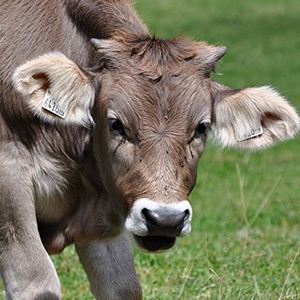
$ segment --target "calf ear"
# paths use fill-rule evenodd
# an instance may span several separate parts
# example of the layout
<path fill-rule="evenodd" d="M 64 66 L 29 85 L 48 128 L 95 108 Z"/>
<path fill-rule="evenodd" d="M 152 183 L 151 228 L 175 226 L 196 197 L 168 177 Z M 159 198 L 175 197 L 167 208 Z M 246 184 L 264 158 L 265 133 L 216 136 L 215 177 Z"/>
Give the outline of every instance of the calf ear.
<path fill-rule="evenodd" d="M 80 124 L 87 127 L 94 123 L 90 112 L 94 103 L 95 95 L 95 90 L 89 77 L 89 75 L 82 70 L 73 62 L 66 57 L 62 53 L 52 52 L 41 56 L 25 63 L 17 68 L 13 76 L 13 82 L 15 87 L 27 102 L 32 112 L 42 119 L 49 122 L 63 122 Z"/>
<path fill-rule="evenodd" d="M 249 150 L 257 150 L 271 146 L 277 142 L 292 138 L 295 136 L 299 129 L 300 124 L 300 120 L 294 108 L 282 97 L 273 89 L 269 87 L 262 87 L 258 88 L 249 88 L 242 90 L 224 90 L 219 92 L 215 101 L 213 116 L 212 133 L 214 139 L 223 147 L 231 147 Z"/>

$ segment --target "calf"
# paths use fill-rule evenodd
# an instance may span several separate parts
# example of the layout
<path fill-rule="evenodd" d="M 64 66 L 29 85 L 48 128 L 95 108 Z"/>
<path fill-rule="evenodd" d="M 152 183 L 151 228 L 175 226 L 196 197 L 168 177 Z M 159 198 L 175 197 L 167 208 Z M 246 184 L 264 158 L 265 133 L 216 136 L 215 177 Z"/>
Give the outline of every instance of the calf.
<path fill-rule="evenodd" d="M 184 39 L 163 40 L 152 37 L 134 11 L 130 3 L 124 0 L 56 1 L 31 0 L 13 1 L 1 0 L 0 55 L 0 269 L 7 299 L 61 299 L 60 284 L 48 253 L 59 253 L 70 244 L 75 243 L 77 253 L 88 275 L 95 299 L 141 299 L 141 289 L 134 270 L 132 250 L 126 231 L 130 232 L 139 248 L 151 252 L 162 251 L 172 247 L 178 237 L 188 235 L 191 229 L 192 208 L 187 200 L 196 182 L 197 164 L 204 150 L 207 134 L 211 135 L 221 146 L 253 150 L 265 148 L 295 135 L 299 128 L 299 117 L 293 108 L 271 87 L 250 88 L 234 90 L 217 83 L 210 76 L 217 62 L 225 54 L 226 49 Z"/>

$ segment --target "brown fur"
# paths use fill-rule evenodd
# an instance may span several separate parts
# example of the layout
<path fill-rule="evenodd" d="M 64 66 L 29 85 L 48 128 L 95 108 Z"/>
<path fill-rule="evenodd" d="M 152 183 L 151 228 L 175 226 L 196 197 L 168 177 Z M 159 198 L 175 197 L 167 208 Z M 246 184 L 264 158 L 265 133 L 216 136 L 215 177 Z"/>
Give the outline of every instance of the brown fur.
<path fill-rule="evenodd" d="M 152 37 L 127 0 L 104 0 L 84 1 L 76 0 L 54 1 L 35 0 L 9 1 L 2 0 L 0 14 L 0 214 L 0 270 L 9 294 L 15 289 L 9 285 L 15 269 L 19 275 L 19 290 L 28 288 L 24 269 L 30 269 L 34 277 L 39 277 L 42 283 L 34 282 L 36 287 L 59 289 L 54 272 L 44 249 L 51 253 L 61 252 L 68 244 L 75 243 L 87 270 L 96 298 L 123 299 L 123 294 L 130 299 L 141 299 L 141 291 L 134 272 L 128 238 L 120 241 L 114 239 L 122 233 L 125 223 L 135 212 L 135 203 L 139 200 L 176 211 L 180 203 L 185 203 L 196 182 L 197 164 L 204 150 L 208 131 L 212 125 L 214 135 L 225 145 L 242 148 L 262 148 L 280 140 L 293 137 L 299 126 L 298 114 L 275 91 L 266 88 L 235 91 L 214 82 L 209 76 L 216 63 L 225 53 L 225 47 L 219 48 L 181 38 L 165 40 Z M 43 109 L 41 103 L 47 90 L 51 90 L 56 102 L 68 112 L 66 118 L 62 119 Z M 127 274 L 118 271 L 117 256 L 106 259 L 94 252 L 94 241 L 103 241 L 102 246 L 96 245 L 97 249 L 105 248 L 106 257 L 115 252 L 121 255 L 118 263 L 125 264 L 133 284 L 127 287 Z M 109 293 L 110 279 L 117 281 L 116 274 L 122 275 L 118 297 Z M 254 139 L 236 140 L 241 136 L 248 136 L 254 126 L 263 126 L 264 133 Z M 98 255 L 97 259 L 114 270 L 110 275 L 91 262 Z M 23 257 L 22 267 L 13 259 L 26 250 L 29 258 Z M 121 121 L 123 127 L 118 130 L 109 123 L 113 120 Z M 35 276 L 40 264 L 44 267 L 42 276 Z M 15 266 L 6 269 L 7 255 Z M 191 219 L 190 205 L 184 204 L 187 216 Z M 105 283 L 101 288 L 97 278 L 102 276 Z M 275 109 L 268 101 L 274 97 Z M 102 39 L 92 41 L 94 50 L 90 43 L 91 38 Z M 122 244 L 127 249 L 122 256 Z M 28 292 L 27 298 L 32 298 L 33 293 Z M 189 232 L 189 222 L 184 234 Z M 49 280 L 55 286 L 46 285 Z"/>
<path fill-rule="evenodd" d="M 135 13 L 129 1 L 125 0 L 110 0 L 106 1 L 100 0 L 88 1 L 83 1 L 65 0 L 66 6 L 66 10 L 70 18 L 72 19 L 83 36 L 89 40 L 96 37 L 105 39 L 110 38 L 121 41 L 138 40 L 149 36 L 147 29 L 141 20 Z"/>
<path fill-rule="evenodd" d="M 35 1 L 2 1 L 0 14 L 1 22 L 0 35 L 1 39 L 0 50 L 0 58 L 1 72 L 0 77 L 1 83 L 0 88 L 1 98 L 0 141 L 3 146 L 13 139 L 15 148 L 25 144 L 30 154 L 28 164 L 30 164 L 30 156 L 37 155 L 36 151 L 46 152 L 60 160 L 64 159 L 61 165 L 65 165 L 65 173 L 70 186 L 81 182 L 79 171 L 86 158 L 83 156 L 89 148 L 88 144 L 90 137 L 89 130 L 76 126 L 50 126 L 40 121 L 32 115 L 24 102 L 12 89 L 12 74 L 17 65 L 51 50 L 58 50 L 64 53 L 80 66 L 86 66 L 93 62 L 96 53 L 85 38 L 78 34 L 74 25 L 64 13 L 64 8 L 62 2 L 34 0 Z M 87 24 L 86 20 L 94 20 L 97 14 L 97 31 L 92 33 L 99 37 L 106 37 L 109 31 L 115 31 L 113 25 L 107 22 L 113 22 L 117 25 L 119 24 L 112 16 L 116 17 L 116 13 L 119 13 L 118 18 L 123 19 L 123 13 L 131 15 L 133 19 L 138 20 L 127 1 L 115 1 L 120 7 L 120 11 L 109 1 L 95 1 L 88 3 L 81 1 L 66 1 L 66 9 L 71 13 L 76 8 L 81 14 L 74 12 L 76 17 L 84 17 L 84 19 L 75 21 L 80 25 L 81 21 Z M 87 6 L 87 12 L 80 7 L 81 4 Z M 97 10 L 89 11 L 89 10 L 97 5 Z M 101 31 L 107 26 L 106 33 Z M 66 145 L 74 145 L 72 148 Z M 122 23 L 121 28 L 125 28 Z"/>

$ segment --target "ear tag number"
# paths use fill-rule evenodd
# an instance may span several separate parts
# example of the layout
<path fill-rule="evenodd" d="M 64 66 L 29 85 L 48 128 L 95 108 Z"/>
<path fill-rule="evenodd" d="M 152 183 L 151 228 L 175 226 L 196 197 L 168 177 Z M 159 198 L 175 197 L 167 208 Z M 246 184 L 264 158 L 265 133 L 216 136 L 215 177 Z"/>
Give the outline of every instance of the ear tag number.
<path fill-rule="evenodd" d="M 254 138 L 261 135 L 262 133 L 263 135 L 263 131 L 262 127 L 258 127 L 260 128 L 254 128 L 250 130 L 252 131 L 244 133 L 242 136 L 237 138 L 237 139 L 239 142 Z"/>
<path fill-rule="evenodd" d="M 65 118 L 66 114 L 57 103 L 53 98 L 49 90 L 47 90 L 43 100 L 42 107 L 46 110 L 56 115 L 61 118 Z"/>

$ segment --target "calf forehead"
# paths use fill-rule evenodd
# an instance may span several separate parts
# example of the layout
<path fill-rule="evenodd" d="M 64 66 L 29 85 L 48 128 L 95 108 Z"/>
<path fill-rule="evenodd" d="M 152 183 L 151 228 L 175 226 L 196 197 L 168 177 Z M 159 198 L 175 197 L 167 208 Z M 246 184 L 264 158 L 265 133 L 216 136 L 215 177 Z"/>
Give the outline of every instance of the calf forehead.
<path fill-rule="evenodd" d="M 205 116 L 211 112 L 211 102 L 208 73 L 207 68 L 203 62 L 203 56 L 201 59 L 197 58 L 197 53 L 202 52 L 206 53 L 207 45 L 196 43 L 182 39 L 169 40 L 147 39 L 143 41 L 133 42 L 128 45 L 117 45 L 118 50 L 112 51 L 114 56 L 109 59 L 113 61 L 110 65 L 114 65 L 114 68 L 108 71 L 103 82 L 103 94 L 105 98 L 109 100 L 109 108 L 114 109 L 114 106 L 124 109 L 128 106 L 130 110 L 138 110 L 139 114 L 154 115 L 153 117 L 165 117 L 167 112 L 173 113 L 173 117 L 180 116 L 187 119 L 200 114 L 201 119 L 202 110 Z"/>
<path fill-rule="evenodd" d="M 145 123 L 147 120 L 153 124 L 162 120 L 181 120 L 181 123 L 196 123 L 205 120 L 210 119 L 212 108 L 212 104 L 208 79 L 203 79 L 196 73 L 194 73 L 187 69 L 183 69 L 180 74 L 173 75 L 167 73 L 162 76 L 159 81 L 153 81 L 142 74 L 136 75 L 137 74 L 125 75 L 119 74 L 113 77 L 112 81 L 103 84 L 103 93 L 106 100 L 106 106 L 117 113 L 119 117 L 127 118 L 134 115 L 138 118 L 143 118 Z"/>

